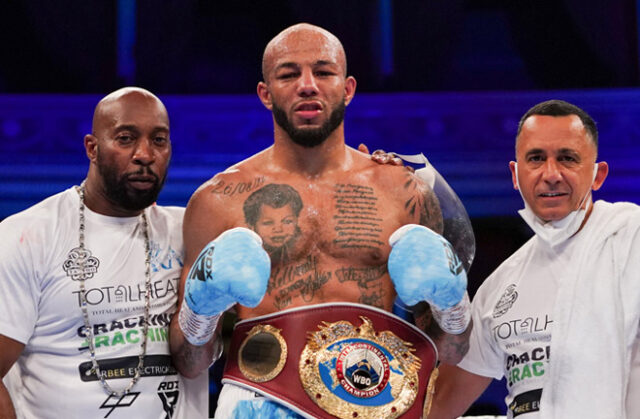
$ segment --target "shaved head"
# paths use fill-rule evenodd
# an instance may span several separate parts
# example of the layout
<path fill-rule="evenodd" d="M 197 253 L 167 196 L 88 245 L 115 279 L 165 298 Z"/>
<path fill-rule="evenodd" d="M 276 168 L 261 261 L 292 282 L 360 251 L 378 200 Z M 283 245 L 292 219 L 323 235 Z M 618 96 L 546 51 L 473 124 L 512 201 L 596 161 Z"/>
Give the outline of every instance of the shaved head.
<path fill-rule="evenodd" d="M 130 99 L 136 99 L 144 101 L 148 103 L 155 102 L 160 112 L 164 113 L 167 125 L 169 124 L 168 114 L 164 105 L 160 99 L 148 90 L 137 87 L 124 87 L 113 92 L 104 97 L 96 106 L 93 116 L 92 125 L 92 132 L 94 135 L 108 124 L 112 119 L 111 115 L 114 105 L 118 106 L 123 101 Z"/>
<path fill-rule="evenodd" d="M 311 45 L 316 46 L 321 44 L 331 55 L 332 60 L 341 66 L 344 77 L 347 73 L 346 55 L 342 45 L 338 38 L 328 31 L 320 27 L 306 23 L 300 23 L 287 28 L 274 37 L 267 45 L 263 53 L 262 68 L 263 79 L 266 83 L 268 76 L 273 69 L 277 59 L 288 52 L 293 48 L 299 48 L 305 45 Z"/>

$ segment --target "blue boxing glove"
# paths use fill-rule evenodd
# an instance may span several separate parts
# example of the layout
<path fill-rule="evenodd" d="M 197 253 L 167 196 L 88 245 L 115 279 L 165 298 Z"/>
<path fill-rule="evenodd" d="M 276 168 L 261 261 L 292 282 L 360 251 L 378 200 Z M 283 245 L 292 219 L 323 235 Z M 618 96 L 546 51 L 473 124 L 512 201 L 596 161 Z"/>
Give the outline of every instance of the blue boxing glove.
<path fill-rule="evenodd" d="M 201 345 L 207 342 L 213 334 L 222 313 L 237 303 L 250 307 L 258 306 L 265 293 L 270 275 L 270 258 L 262 246 L 262 240 L 256 233 L 246 228 L 239 227 L 224 232 L 214 240 L 205 246 L 192 266 L 186 279 L 184 301 L 179 316 L 179 322 L 185 338 L 194 345 Z"/>
<path fill-rule="evenodd" d="M 431 307 L 434 317 L 444 331 L 455 334 L 463 333 L 470 320 L 469 300 L 466 291 L 467 281 L 466 272 L 451 245 L 444 237 L 421 225 L 410 224 L 401 227 L 392 234 L 388 241 L 392 247 L 388 262 L 388 271 L 400 299 L 410 306 L 425 300 Z"/>

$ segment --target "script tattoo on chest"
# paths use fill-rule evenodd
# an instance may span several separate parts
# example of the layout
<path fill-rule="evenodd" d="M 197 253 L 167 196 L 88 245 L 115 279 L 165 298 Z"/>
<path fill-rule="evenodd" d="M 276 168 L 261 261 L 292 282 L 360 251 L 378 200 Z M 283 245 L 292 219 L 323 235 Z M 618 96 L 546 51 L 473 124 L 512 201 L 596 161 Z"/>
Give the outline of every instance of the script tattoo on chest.
<path fill-rule="evenodd" d="M 381 239 L 382 230 L 381 225 L 383 220 L 378 214 L 377 203 L 378 199 L 371 187 L 367 186 L 348 184 L 335 184 L 334 189 L 334 202 L 336 213 L 333 217 L 336 223 L 335 230 L 338 236 L 333 242 L 341 248 L 366 249 L 378 249 L 385 244 Z"/>
<path fill-rule="evenodd" d="M 384 308 L 384 299 L 386 293 L 383 287 L 383 278 L 387 272 L 387 264 L 382 265 L 373 267 L 358 268 L 350 267 L 340 268 L 335 271 L 335 275 L 340 283 L 352 282 L 356 282 L 361 292 L 359 300 L 360 303 Z"/>
<path fill-rule="evenodd" d="M 318 290 L 331 279 L 332 273 L 328 271 L 324 271 L 320 270 L 315 256 L 307 256 L 303 263 L 274 268 L 267 289 L 267 293 L 274 296 L 274 305 L 276 309 L 280 310 L 285 308 L 291 304 L 293 299 L 300 297 L 305 303 L 312 303 Z"/>
<path fill-rule="evenodd" d="M 439 233 L 443 232 L 443 224 L 440 206 L 436 196 L 430 188 L 425 191 L 421 191 L 418 184 L 415 179 L 413 174 L 407 173 L 407 179 L 404 185 L 404 189 L 411 193 L 411 197 L 404 203 L 404 208 L 412 219 L 418 214 L 419 220 L 419 224 L 426 226 Z"/>
<path fill-rule="evenodd" d="M 265 180 L 264 176 L 260 176 L 262 177 L 257 177 L 251 181 L 247 182 L 226 182 L 221 179 L 216 180 L 211 190 L 211 193 L 216 194 L 220 194 L 228 196 L 233 196 L 237 194 L 247 193 L 257 189 L 264 184 Z"/>

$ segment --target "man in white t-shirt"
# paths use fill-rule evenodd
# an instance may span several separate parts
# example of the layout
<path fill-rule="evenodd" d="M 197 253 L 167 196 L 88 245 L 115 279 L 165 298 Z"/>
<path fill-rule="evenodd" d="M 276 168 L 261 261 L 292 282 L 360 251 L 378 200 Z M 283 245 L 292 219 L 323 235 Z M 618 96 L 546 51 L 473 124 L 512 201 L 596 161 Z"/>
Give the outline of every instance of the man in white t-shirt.
<path fill-rule="evenodd" d="M 91 134 L 85 136 L 84 143 L 90 163 L 86 179 L 81 185 L 68 189 L 0 222 L 0 375 L 6 379 L 7 388 L 0 380 L 0 418 L 99 418 L 195 418 L 207 416 L 208 389 L 206 372 L 191 380 L 179 376 L 171 361 L 168 338 L 170 320 L 176 308 L 177 290 L 183 259 L 181 226 L 184 208 L 154 206 L 165 179 L 171 154 L 169 119 L 163 103 L 150 92 L 139 88 L 122 88 L 103 98 L 95 109 Z"/>
<path fill-rule="evenodd" d="M 595 122 L 581 109 L 564 101 L 552 100 L 535 105 L 520 120 L 516 142 L 516 162 L 510 163 L 514 186 L 522 195 L 525 206 L 519 213 L 536 234 L 488 277 L 474 297 L 472 313 L 474 328 L 471 335 L 469 352 L 457 366 L 442 365 L 432 412 L 429 418 L 453 418 L 463 414 L 494 378 L 506 377 L 508 392 L 506 399 L 508 418 L 640 418 L 640 399 L 636 396 L 640 385 L 639 327 L 640 311 L 640 206 L 628 203 L 592 202 L 591 191 L 601 187 L 608 173 L 607 162 L 596 163 L 598 138 Z"/>

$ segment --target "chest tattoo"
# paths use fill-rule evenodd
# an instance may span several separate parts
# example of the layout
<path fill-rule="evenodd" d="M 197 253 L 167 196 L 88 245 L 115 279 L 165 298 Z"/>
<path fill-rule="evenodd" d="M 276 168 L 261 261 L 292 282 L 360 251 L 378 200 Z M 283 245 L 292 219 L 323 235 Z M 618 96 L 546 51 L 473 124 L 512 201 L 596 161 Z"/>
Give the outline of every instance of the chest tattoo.
<path fill-rule="evenodd" d="M 250 194 L 243 204 L 243 210 L 245 221 L 262 239 L 264 248 L 269 254 L 273 264 L 285 264 L 291 261 L 294 247 L 301 235 L 301 231 L 298 225 L 300 212 L 304 206 L 299 193 L 291 185 L 281 184 L 268 184 Z"/>
<path fill-rule="evenodd" d="M 245 182 L 226 182 L 221 179 L 216 180 L 210 192 L 214 194 L 219 194 L 227 196 L 233 196 L 237 194 L 247 193 L 255 190 L 264 184 L 265 179 L 262 175 L 261 177 L 257 177 L 251 181 Z"/>
<path fill-rule="evenodd" d="M 304 262 L 300 264 L 274 268 L 272 274 L 267 290 L 267 294 L 274 296 L 274 305 L 276 309 L 280 310 L 285 308 L 291 304 L 293 299 L 300 297 L 305 303 L 312 303 L 318 290 L 332 278 L 332 272 L 321 270 L 318 265 L 317 258 L 313 256 L 308 256 Z"/>
<path fill-rule="evenodd" d="M 383 219 L 378 215 L 378 198 L 375 194 L 373 188 L 367 186 L 348 184 L 336 184 L 334 188 L 334 202 L 335 210 L 334 219 L 337 236 L 334 240 L 334 244 L 344 249 L 350 248 L 355 249 L 378 249 L 385 244 L 381 239 Z"/>

